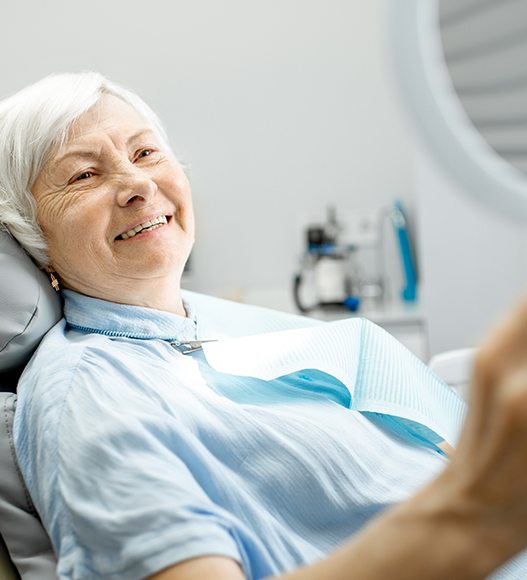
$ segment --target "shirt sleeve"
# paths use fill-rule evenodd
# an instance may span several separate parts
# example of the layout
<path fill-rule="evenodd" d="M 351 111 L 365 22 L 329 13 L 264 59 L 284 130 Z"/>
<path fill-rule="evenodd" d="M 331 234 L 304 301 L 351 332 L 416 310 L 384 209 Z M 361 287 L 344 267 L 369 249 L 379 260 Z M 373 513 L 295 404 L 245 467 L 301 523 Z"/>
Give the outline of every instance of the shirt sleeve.
<path fill-rule="evenodd" d="M 74 578 L 132 579 L 145 577 L 178 562 L 198 556 L 219 555 L 242 561 L 234 530 L 233 516 L 214 503 L 198 483 L 196 476 L 206 477 L 207 465 L 198 438 L 181 424 L 169 409 L 163 408 L 162 401 L 148 396 L 136 384 L 137 378 L 127 375 L 126 369 L 103 358 L 85 353 L 75 373 L 60 413 L 57 446 L 57 465 L 47 467 L 57 470 L 55 497 L 50 507 L 53 535 L 59 550 L 59 573 Z"/>

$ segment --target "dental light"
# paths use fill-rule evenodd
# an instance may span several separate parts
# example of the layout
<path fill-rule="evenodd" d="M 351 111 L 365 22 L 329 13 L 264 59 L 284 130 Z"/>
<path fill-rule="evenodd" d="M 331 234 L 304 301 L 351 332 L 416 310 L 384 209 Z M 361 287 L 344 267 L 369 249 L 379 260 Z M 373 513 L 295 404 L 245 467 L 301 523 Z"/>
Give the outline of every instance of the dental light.
<path fill-rule="evenodd" d="M 418 131 L 444 169 L 461 184 L 463 189 L 499 211 L 515 218 L 527 219 L 527 3 L 522 0 L 388 0 L 389 26 L 396 73 L 408 109 Z"/>

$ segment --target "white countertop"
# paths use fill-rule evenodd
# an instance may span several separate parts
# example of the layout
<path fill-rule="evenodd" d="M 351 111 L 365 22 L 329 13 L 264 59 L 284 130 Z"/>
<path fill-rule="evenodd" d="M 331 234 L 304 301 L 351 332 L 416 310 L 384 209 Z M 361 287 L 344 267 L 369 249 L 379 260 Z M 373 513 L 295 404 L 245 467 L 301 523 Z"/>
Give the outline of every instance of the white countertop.
<path fill-rule="evenodd" d="M 345 309 L 318 309 L 308 312 L 307 315 L 318 319 L 330 321 L 356 316 L 362 316 L 382 326 L 391 325 L 424 324 L 424 316 L 418 302 L 406 303 L 400 300 L 391 300 L 380 303 L 376 302 L 366 302 L 355 312 Z M 269 287 L 260 289 L 246 289 L 240 297 L 244 302 L 296 314 L 301 314 L 294 303 L 291 289 Z"/>

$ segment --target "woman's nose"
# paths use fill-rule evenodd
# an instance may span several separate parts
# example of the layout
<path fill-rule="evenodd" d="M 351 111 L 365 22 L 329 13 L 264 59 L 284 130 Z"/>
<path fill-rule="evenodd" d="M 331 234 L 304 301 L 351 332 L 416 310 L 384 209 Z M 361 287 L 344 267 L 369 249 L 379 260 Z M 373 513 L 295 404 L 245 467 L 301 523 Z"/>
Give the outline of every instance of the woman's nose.
<path fill-rule="evenodd" d="M 133 168 L 121 174 L 118 178 L 119 181 L 118 186 L 117 201 L 120 206 L 124 207 L 129 205 L 138 201 L 148 202 L 155 196 L 157 189 L 157 185 L 149 176 L 145 175 L 139 170 Z"/>

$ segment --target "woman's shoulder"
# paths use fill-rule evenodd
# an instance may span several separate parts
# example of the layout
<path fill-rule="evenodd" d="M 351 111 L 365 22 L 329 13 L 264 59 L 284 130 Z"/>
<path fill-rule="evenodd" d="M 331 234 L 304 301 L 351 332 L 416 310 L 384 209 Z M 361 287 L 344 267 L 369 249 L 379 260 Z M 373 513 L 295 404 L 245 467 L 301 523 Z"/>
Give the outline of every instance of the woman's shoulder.
<path fill-rule="evenodd" d="M 19 381 L 17 391 L 18 397 L 15 424 L 15 430 L 19 439 L 34 434 L 43 433 L 50 444 L 71 428 L 70 422 L 78 409 L 85 411 L 74 420 L 87 420 L 96 409 L 99 414 L 105 407 L 119 406 L 121 397 L 127 399 L 135 381 L 140 381 L 134 368 L 139 366 L 139 362 L 131 364 L 130 345 L 107 336 L 95 333 L 81 333 L 73 330 L 62 319 L 46 335 L 26 367 Z"/>
<path fill-rule="evenodd" d="M 39 415 L 46 414 L 53 414 L 64 400 L 74 377 L 80 370 L 82 360 L 90 346 L 93 340 L 81 341 L 76 340 L 68 332 L 66 322 L 62 319 L 46 334 L 24 370 L 19 380 L 17 390 L 18 397 L 17 408 L 17 413 L 19 417 L 29 411 L 39 410 Z"/>
<path fill-rule="evenodd" d="M 96 334 L 82 334 L 71 330 L 63 318 L 47 332 L 30 360 L 21 378 L 22 384 L 33 378 L 40 378 L 50 375 L 60 376 L 78 366 L 79 362 L 85 353 L 97 347 L 104 349 L 104 345 L 108 343 L 108 337 Z"/>
<path fill-rule="evenodd" d="M 44 338 L 26 368 L 19 382 L 19 406 L 44 407 L 61 403 L 68 406 L 98 404 L 102 401 L 112 404 L 117 400 L 129 396 L 145 383 L 152 383 L 152 372 L 166 372 L 168 346 L 157 340 L 143 340 L 77 331 L 62 320 L 53 327 Z"/>
<path fill-rule="evenodd" d="M 120 359 L 119 346 L 109 337 L 95 333 L 82 333 L 74 331 L 62 319 L 46 334 L 27 365 L 19 381 L 17 391 L 19 408 L 30 407 L 39 410 L 39 416 L 45 408 L 45 414 L 53 415 L 67 399 L 77 397 L 82 389 L 71 387 L 86 384 L 106 382 L 106 377 L 116 373 L 115 361 Z"/>

